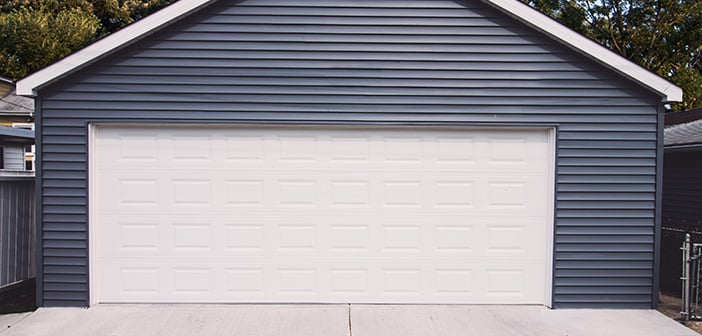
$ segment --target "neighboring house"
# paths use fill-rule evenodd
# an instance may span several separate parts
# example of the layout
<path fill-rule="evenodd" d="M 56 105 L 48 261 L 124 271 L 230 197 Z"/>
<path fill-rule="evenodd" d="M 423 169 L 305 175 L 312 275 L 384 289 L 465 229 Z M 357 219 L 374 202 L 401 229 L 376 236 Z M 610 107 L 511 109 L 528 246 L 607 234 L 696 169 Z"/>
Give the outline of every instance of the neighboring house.
<path fill-rule="evenodd" d="M 27 165 L 25 159 L 25 153 L 26 149 L 34 144 L 34 131 L 4 126 L 0 126 L 0 176 L 32 175 L 33 171 L 27 169 Z"/>
<path fill-rule="evenodd" d="M 14 127 L 33 131 L 34 127 L 34 99 L 16 95 L 14 82 L 4 78 L 0 77 L 0 126 Z M 24 159 L 23 162 L 27 170 L 33 170 L 34 156 L 34 151 L 31 145 L 27 148 L 22 150 Z M 22 134 L 30 134 L 26 132 Z"/>
<path fill-rule="evenodd" d="M 0 77 L 0 126 L 22 126 L 22 128 L 32 128 L 24 126 L 28 124 L 30 125 L 33 123 L 34 105 L 34 99 L 17 95 L 15 94 L 15 84 L 11 81 Z"/>
<path fill-rule="evenodd" d="M 0 97 L 4 97 L 14 90 L 14 82 L 8 79 L 1 77 L 0 78 Z"/>
<path fill-rule="evenodd" d="M 666 113 L 665 118 L 665 135 L 662 206 L 662 224 L 664 229 L 662 239 L 661 290 L 667 293 L 678 295 L 682 294 L 680 279 L 682 272 L 680 247 L 685 238 L 686 233 L 691 234 L 692 243 L 702 243 L 702 112 L 702 107 L 684 112 Z"/>
<path fill-rule="evenodd" d="M 195 0 L 178 2 L 17 83 L 19 93 L 37 98 L 39 219 L 38 302 L 39 306 L 86 306 L 98 303 L 177 303 L 249 302 L 534 304 L 560 308 L 651 308 L 657 304 L 660 179 L 664 103 L 682 100 L 682 90 L 515 0 L 453 1 L 266 0 L 226 1 Z"/>
<path fill-rule="evenodd" d="M 671 113 L 667 113 L 665 117 L 664 168 L 663 208 L 663 226 L 702 232 L 702 107 L 690 111 Z"/>

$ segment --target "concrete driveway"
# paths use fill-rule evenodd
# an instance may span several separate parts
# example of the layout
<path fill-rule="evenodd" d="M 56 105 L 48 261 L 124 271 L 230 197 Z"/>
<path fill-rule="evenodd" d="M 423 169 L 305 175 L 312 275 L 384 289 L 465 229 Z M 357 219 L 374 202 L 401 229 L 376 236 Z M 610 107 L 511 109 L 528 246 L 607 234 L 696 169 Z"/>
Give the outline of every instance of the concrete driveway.
<path fill-rule="evenodd" d="M 184 336 L 207 335 L 244 335 L 367 336 L 458 335 L 462 336 L 517 335 L 559 336 L 595 335 L 676 336 L 699 335 L 656 311 L 650 310 L 550 310 L 544 307 L 518 306 L 459 306 L 327 305 L 99 305 L 89 309 L 45 308 L 32 313 L 0 316 L 0 336 L 21 335 L 33 336 L 54 335 L 127 335 L 132 336 L 153 335 Z"/>

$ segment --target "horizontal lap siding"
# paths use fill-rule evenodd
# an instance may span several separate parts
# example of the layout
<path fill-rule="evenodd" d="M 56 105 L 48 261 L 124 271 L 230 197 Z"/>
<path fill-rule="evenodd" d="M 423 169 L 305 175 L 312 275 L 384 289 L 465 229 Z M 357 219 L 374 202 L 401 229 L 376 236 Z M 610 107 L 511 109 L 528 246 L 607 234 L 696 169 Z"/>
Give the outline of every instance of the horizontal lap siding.
<path fill-rule="evenodd" d="M 34 205 L 35 207 L 34 179 L 23 177 L 3 177 L 0 181 L 0 289 L 35 277 L 35 261 L 34 256 L 36 251 L 35 236 Z"/>
<path fill-rule="evenodd" d="M 702 150 L 698 149 L 686 151 L 666 150 L 664 162 L 664 178 L 662 219 L 664 227 L 680 229 L 698 232 L 702 231 L 702 180 L 700 176 L 700 166 L 702 162 Z"/>
<path fill-rule="evenodd" d="M 342 1 L 320 0 L 298 1 L 250 0 L 235 6 L 224 0 L 104 60 L 42 92 L 44 281 L 44 305 L 86 305 L 87 296 L 87 242 L 86 121 L 152 122 L 160 120 L 202 122 L 310 122 L 404 123 L 408 122 L 544 124 L 559 125 L 556 200 L 555 307 L 651 307 L 653 267 L 657 97 L 628 82 L 476 0 L 461 4 L 450 1 Z"/>

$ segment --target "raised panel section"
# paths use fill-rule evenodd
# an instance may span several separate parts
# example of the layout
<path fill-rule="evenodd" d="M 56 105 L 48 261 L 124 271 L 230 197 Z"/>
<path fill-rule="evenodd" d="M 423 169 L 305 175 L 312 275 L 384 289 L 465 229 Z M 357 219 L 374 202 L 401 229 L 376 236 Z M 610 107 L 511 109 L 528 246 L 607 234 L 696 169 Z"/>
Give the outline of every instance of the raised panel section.
<path fill-rule="evenodd" d="M 449 138 L 443 137 L 439 137 L 436 142 L 437 152 L 437 158 L 438 162 L 471 164 L 475 162 L 476 156 L 474 138 L 463 138 L 455 137 Z"/>
<path fill-rule="evenodd" d="M 437 295 L 458 296 L 470 296 L 475 289 L 472 280 L 473 273 L 469 270 L 461 269 L 435 269 L 434 276 L 436 280 L 436 291 Z"/>
<path fill-rule="evenodd" d="M 177 267 L 173 269 L 173 279 L 174 287 L 173 285 L 174 296 L 183 295 L 187 296 L 192 295 L 201 295 L 206 294 L 212 291 L 212 273 L 211 269 L 194 267 Z"/>
<path fill-rule="evenodd" d="M 331 295 L 344 297 L 349 295 L 354 296 L 361 296 L 368 295 L 369 285 L 369 271 L 365 268 L 352 268 L 344 269 L 336 268 L 331 270 Z"/>
<path fill-rule="evenodd" d="M 435 201 L 434 206 L 440 208 L 461 208 L 465 209 L 472 208 L 475 202 L 474 199 L 474 183 L 471 181 L 437 181 L 435 184 Z"/>
<path fill-rule="evenodd" d="M 370 142 L 368 138 L 360 137 L 354 138 L 346 137 L 348 138 L 334 137 L 332 140 L 332 151 L 331 156 L 332 162 L 354 163 L 355 162 L 359 163 L 368 162 L 370 155 Z"/>
<path fill-rule="evenodd" d="M 523 182 L 501 181 L 500 182 L 494 181 L 489 181 L 489 206 L 495 208 L 501 208 L 505 209 L 514 208 L 522 208 L 526 207 L 526 202 L 527 192 L 525 184 Z"/>
<path fill-rule="evenodd" d="M 226 206 L 237 207 L 259 207 L 264 206 L 265 182 L 260 180 L 230 180 L 225 181 L 226 187 L 226 198 L 225 202 Z"/>
<path fill-rule="evenodd" d="M 422 273 L 419 269 L 395 269 L 392 268 L 383 270 L 383 285 L 382 289 L 384 294 L 388 296 L 419 296 L 422 291 L 422 283 L 421 279 Z"/>
<path fill-rule="evenodd" d="M 210 225 L 206 224 L 172 224 L 174 237 L 173 244 L 174 242 L 173 248 L 177 250 L 180 249 L 210 249 L 212 245 L 212 230 Z"/>
<path fill-rule="evenodd" d="M 157 141 L 157 137 L 144 135 L 132 135 L 128 136 L 119 136 L 116 143 L 119 149 L 118 161 L 126 162 L 135 161 L 141 161 L 152 162 L 156 160 L 158 155 L 158 147 L 152 146 L 143 146 L 135 148 L 130 144 L 135 143 L 148 143 L 152 144 Z"/>
<path fill-rule="evenodd" d="M 422 196 L 423 198 L 422 185 L 421 181 L 404 180 L 396 180 L 394 181 L 388 181 L 384 183 L 383 188 L 384 195 L 383 196 L 385 207 L 406 208 L 418 208 L 422 206 Z"/>
<path fill-rule="evenodd" d="M 339 252 L 361 252 L 368 251 L 371 244 L 371 228 L 367 225 L 332 225 L 331 230 L 331 250 Z"/>
<path fill-rule="evenodd" d="M 251 251 L 258 251 L 263 249 L 266 245 L 265 237 L 266 235 L 265 229 L 263 225 L 249 224 L 226 224 L 224 230 L 225 230 L 224 239 L 225 239 L 224 246 L 225 249 Z"/>
<path fill-rule="evenodd" d="M 385 162 L 397 164 L 407 164 L 418 163 L 423 160 L 421 148 L 422 149 L 422 138 L 394 137 L 389 137 L 384 140 L 384 154 Z"/>
<path fill-rule="evenodd" d="M 414 252 L 418 252 L 422 245 L 422 236 L 420 227 L 409 225 L 388 225 L 383 228 L 383 251 L 388 252 L 397 252 L 401 253 Z"/>
<path fill-rule="evenodd" d="M 158 189 L 159 187 L 156 180 L 152 179 L 119 179 L 119 187 L 120 199 L 119 204 L 122 206 L 134 207 L 155 206 L 158 202 Z"/>
<path fill-rule="evenodd" d="M 332 207 L 352 208 L 367 207 L 370 205 L 370 183 L 360 180 L 362 181 L 332 181 L 331 184 L 332 191 L 331 202 Z"/>
<path fill-rule="evenodd" d="M 437 225 L 434 230 L 435 238 L 435 248 L 437 252 L 454 253 L 471 253 L 475 247 L 476 241 L 484 239 L 483 237 L 477 237 L 475 232 L 470 224 L 466 223 L 465 225 L 459 226 L 451 226 Z"/>
<path fill-rule="evenodd" d="M 490 154 L 488 159 L 491 163 L 496 164 L 508 165 L 509 164 L 525 164 L 526 156 L 528 153 L 525 139 L 517 137 L 501 137 L 497 138 L 490 138 L 489 141 L 490 144 L 489 149 Z"/>
<path fill-rule="evenodd" d="M 493 297 L 520 297 L 525 295 L 526 281 L 524 271 L 519 269 L 488 269 L 487 274 L 487 282 L 488 286 L 486 295 Z"/>
<path fill-rule="evenodd" d="M 240 295 L 249 295 L 254 294 L 261 295 L 265 293 L 265 272 L 263 268 L 247 268 L 243 267 L 241 268 L 228 268 L 225 270 L 226 274 L 224 279 L 225 281 L 225 288 L 226 294 L 235 296 Z"/>
<path fill-rule="evenodd" d="M 211 138 L 206 136 L 192 135 L 182 134 L 184 135 L 175 136 L 171 139 L 173 154 L 173 162 L 186 161 L 199 161 L 208 162 L 211 158 Z M 186 129 L 183 133 L 187 133 Z"/>
<path fill-rule="evenodd" d="M 279 147 L 279 160 L 286 162 L 295 162 L 300 163 L 313 162 L 318 159 L 317 142 L 314 137 L 297 137 L 289 136 L 287 137 L 281 137 L 278 139 Z"/>
<path fill-rule="evenodd" d="M 158 248 L 159 233 L 157 224 L 137 224 L 132 223 L 128 224 L 120 224 L 121 249 L 139 250 L 144 249 L 154 250 Z"/>
<path fill-rule="evenodd" d="M 278 291 L 283 295 L 302 296 L 315 296 L 318 289 L 317 286 L 316 272 L 314 269 L 300 268 L 287 268 L 278 270 L 279 278 L 278 286 L 279 285 Z"/>
<path fill-rule="evenodd" d="M 248 136 L 247 137 L 241 136 L 227 136 L 225 139 L 225 159 L 227 160 L 249 162 L 247 161 L 259 162 L 265 160 L 265 145 L 262 137 Z"/>
<path fill-rule="evenodd" d="M 130 268 L 126 267 L 121 269 L 121 282 L 122 286 L 121 291 L 125 294 L 151 294 L 158 293 L 159 289 L 159 273 L 157 268 Z"/>
<path fill-rule="evenodd" d="M 317 206 L 318 196 L 317 183 L 313 180 L 282 180 L 278 182 L 278 197 L 280 206 L 285 207 L 297 208 L 298 207 L 311 208 Z"/>
<path fill-rule="evenodd" d="M 209 180 L 185 179 L 176 179 L 172 181 L 173 189 L 173 200 L 174 206 L 184 206 L 203 207 L 207 207 L 211 205 L 212 198 L 211 191 L 212 186 Z"/>
<path fill-rule="evenodd" d="M 279 249 L 286 251 L 311 251 L 317 248 L 317 235 L 315 226 L 304 224 L 283 224 L 285 225 L 280 225 L 277 234 L 277 238 L 279 242 Z"/>

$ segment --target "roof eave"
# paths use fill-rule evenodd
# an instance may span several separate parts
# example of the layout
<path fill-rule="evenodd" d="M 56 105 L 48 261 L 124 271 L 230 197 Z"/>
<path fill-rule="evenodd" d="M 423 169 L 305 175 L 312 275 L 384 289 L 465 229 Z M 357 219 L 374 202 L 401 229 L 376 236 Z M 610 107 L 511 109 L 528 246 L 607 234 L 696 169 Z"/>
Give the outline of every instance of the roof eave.
<path fill-rule="evenodd" d="M 35 139 L 35 131 L 18 128 L 9 127 L 5 126 L 0 126 L 0 137 L 12 138 L 19 139 Z"/>
<path fill-rule="evenodd" d="M 39 71 L 17 82 L 16 87 L 16 95 L 32 97 L 37 96 L 37 90 L 55 81 L 79 70 L 117 49 L 130 44 L 146 36 L 151 32 L 169 23 L 194 11 L 215 0 L 180 0 L 151 15 L 112 34 Z"/>

